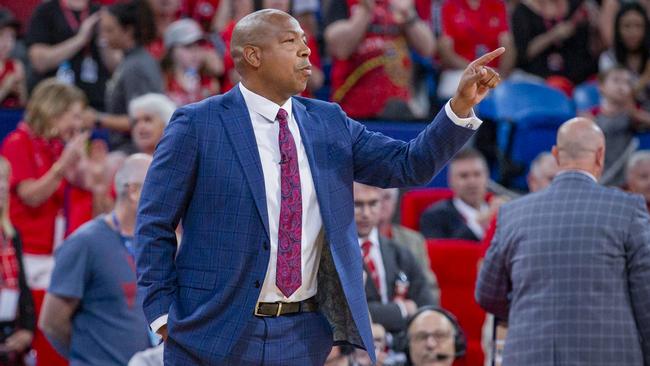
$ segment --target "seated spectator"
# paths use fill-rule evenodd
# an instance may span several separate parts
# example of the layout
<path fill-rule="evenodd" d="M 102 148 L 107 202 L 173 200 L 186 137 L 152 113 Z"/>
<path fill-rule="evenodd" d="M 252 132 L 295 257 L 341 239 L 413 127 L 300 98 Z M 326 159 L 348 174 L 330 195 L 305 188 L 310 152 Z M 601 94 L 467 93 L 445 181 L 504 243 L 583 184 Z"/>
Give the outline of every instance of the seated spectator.
<path fill-rule="evenodd" d="M 8 162 L 0 156 L 0 297 L 2 301 L 0 308 L 0 355 L 0 365 L 9 366 L 21 366 L 24 355 L 29 349 L 34 335 L 35 323 L 34 303 L 29 289 L 27 285 L 25 271 L 22 256 L 22 247 L 20 237 L 12 225 L 9 216 L 9 191 L 10 167 Z"/>
<path fill-rule="evenodd" d="M 10 133 L 3 142 L 1 153 L 10 163 L 12 173 L 10 181 L 10 213 L 12 221 L 22 237 L 26 278 L 33 295 L 38 314 L 45 290 L 49 284 L 53 261 L 52 254 L 55 247 L 61 243 L 65 235 L 68 218 L 64 209 L 66 202 L 66 189 L 78 174 L 80 160 L 88 140 L 88 132 L 78 132 L 86 99 L 82 91 L 76 87 L 59 82 L 55 79 L 46 79 L 36 87 L 27 105 L 24 121 L 19 124 L 16 130 Z M 64 360 L 55 352 L 39 332 L 36 332 L 33 348 L 37 351 L 38 363 L 56 366 L 65 364 Z"/>
<path fill-rule="evenodd" d="M 150 93 L 136 98 L 131 101 L 129 105 L 129 116 L 132 121 L 132 127 L 131 134 L 137 151 L 152 155 L 158 143 L 162 137 L 163 132 L 169 121 L 176 107 L 174 103 L 165 95 Z"/>
<path fill-rule="evenodd" d="M 373 341 L 375 349 L 376 358 L 376 362 L 375 366 L 384 366 L 392 363 L 387 362 L 388 353 L 387 334 L 385 329 L 381 324 L 373 322 L 371 325 L 371 329 L 373 337 Z M 361 349 L 356 349 L 352 355 L 353 366 L 372 366 L 372 363 L 366 351 Z"/>
<path fill-rule="evenodd" d="M 204 51 L 200 43 L 205 40 L 199 24 L 190 19 L 182 19 L 171 24 L 166 30 L 164 39 L 166 51 L 162 64 L 165 88 L 166 93 L 176 105 L 181 106 L 199 101 L 219 93 L 220 87 L 217 77 L 222 76 L 210 73 L 203 65 Z"/>
<path fill-rule="evenodd" d="M 642 150 L 634 153 L 628 161 L 626 167 L 626 188 L 631 192 L 641 194 L 644 198 L 650 212 L 650 151 L 646 150 Z"/>
<path fill-rule="evenodd" d="M 466 349 L 466 341 L 464 333 L 455 317 L 449 312 L 439 308 L 431 307 L 423 307 L 416 312 L 409 320 L 406 333 L 407 341 L 406 354 L 407 352 L 407 365 L 414 366 L 436 365 L 439 366 L 451 366 L 457 358 L 462 357 L 465 353 Z"/>
<path fill-rule="evenodd" d="M 85 93 L 92 107 L 101 111 L 105 110 L 104 91 L 111 72 L 116 63 L 115 57 L 108 48 L 100 46 L 96 26 L 99 20 L 99 12 L 100 7 L 89 0 L 43 1 L 36 9 L 32 15 L 25 39 L 28 49 L 28 54 L 33 74 L 29 82 L 30 90 L 44 78 L 56 77 L 60 80 L 77 86 Z"/>
<path fill-rule="evenodd" d="M 19 23 L 9 11 L 0 7 L 0 108 L 21 108 L 25 106 L 27 97 L 25 71 L 22 62 L 15 58 L 11 58 L 11 54 L 14 49 L 17 34 L 19 27 Z"/>
<path fill-rule="evenodd" d="M 235 69 L 234 62 L 230 53 L 230 44 L 235 24 L 243 17 L 253 12 L 254 8 L 253 0 L 225 0 L 220 2 L 218 11 L 215 22 L 219 24 L 214 26 L 221 31 L 221 36 L 224 43 L 224 56 L 223 60 L 224 66 L 224 70 L 221 88 L 223 93 L 229 90 L 242 79 Z"/>
<path fill-rule="evenodd" d="M 127 114 L 128 103 L 136 97 L 148 93 L 162 93 L 163 89 L 161 73 L 159 65 L 143 47 L 156 35 L 151 11 L 146 0 L 133 0 L 128 2 L 114 4 L 106 8 L 101 15 L 101 33 L 110 47 L 124 51 L 125 57 L 114 73 L 106 89 L 106 110 L 108 114 L 101 114 L 96 115 L 97 125 L 112 130 L 110 142 L 112 149 L 132 150 L 129 139 L 130 124 Z"/>
<path fill-rule="evenodd" d="M 622 6 L 615 19 L 614 34 L 614 42 L 612 48 L 602 53 L 599 60 L 599 71 L 602 73 L 618 65 L 627 68 L 633 75 L 635 87 L 634 88 L 637 99 L 646 105 L 646 110 L 650 110 L 650 22 L 644 8 L 637 3 L 627 3 Z"/>
<path fill-rule="evenodd" d="M 630 147 L 636 128 L 650 126 L 650 113 L 638 108 L 635 102 L 632 90 L 632 75 L 625 67 L 613 67 L 599 76 L 600 105 L 592 111 L 596 122 L 605 135 L 606 142 L 605 171 L 601 180 L 601 184 L 618 185 L 623 183 L 625 164 L 635 147 Z"/>
<path fill-rule="evenodd" d="M 144 317 L 141 300 L 137 295 L 133 235 L 137 207 L 146 172 L 151 162 L 151 156 L 144 154 L 136 154 L 127 159 L 116 175 L 115 180 L 117 199 L 114 211 L 109 215 L 100 216 L 78 230 L 56 251 L 56 261 L 50 285 L 41 312 L 39 327 L 61 354 L 73 364 L 101 365 L 105 364 L 126 365 L 134 354 L 149 347 L 148 324 Z"/>
<path fill-rule="evenodd" d="M 527 183 L 530 192 L 536 192 L 545 188 L 549 185 L 555 176 L 558 170 L 557 162 L 550 152 L 542 152 L 531 163 L 529 172 L 527 176 Z"/>
<path fill-rule="evenodd" d="M 210 33 L 218 30 L 214 28 L 214 21 L 220 5 L 220 0 L 183 0 L 181 3 L 181 13 L 197 22 L 205 33 Z"/>
<path fill-rule="evenodd" d="M 594 12 L 589 6 L 590 3 L 582 0 L 527 0 L 520 3 L 515 9 L 512 16 L 512 27 L 517 55 L 517 67 L 525 72 L 545 79 L 554 76 L 563 77 L 575 85 L 584 81 L 597 72 L 596 55 L 590 48 L 592 35 L 590 30 L 591 24 L 595 23 Z"/>
<path fill-rule="evenodd" d="M 500 199 L 493 199 L 489 205 L 486 199 L 488 178 L 488 170 L 486 161 L 478 151 L 471 149 L 467 149 L 458 153 L 452 159 L 449 167 L 448 178 L 449 186 L 453 192 L 455 198 L 437 203 L 427 209 L 420 218 L 420 229 L 423 235 L 428 238 L 449 238 L 479 241 L 483 238 L 489 223 L 500 203 Z"/>
<path fill-rule="evenodd" d="M 502 0 L 446 0 L 443 4 L 441 9 L 442 27 L 442 34 L 439 40 L 439 52 L 444 70 L 440 78 L 439 97 L 446 99 L 452 96 L 455 91 L 462 72 L 471 61 L 498 47 L 505 47 L 507 51 L 499 60 L 489 65 L 498 69 L 502 78 L 506 78 L 514 66 L 516 54 L 514 49 L 512 36 L 509 30 L 508 19 L 505 4 Z"/>
<path fill-rule="evenodd" d="M 414 115 L 411 107 L 413 63 L 410 54 L 409 46 L 425 58 L 433 55 L 435 43 L 432 31 L 417 12 L 414 1 L 332 0 L 324 16 L 327 24 L 324 34 L 328 52 L 333 57 L 332 72 L 332 101 L 339 103 L 343 110 L 352 118 L 413 119 Z"/>
<path fill-rule="evenodd" d="M 304 32 L 305 32 L 307 45 L 310 49 L 311 53 L 309 56 L 309 60 L 312 66 L 312 72 L 307 83 L 307 87 L 301 95 L 308 97 L 313 97 L 313 93 L 319 89 L 323 85 L 324 79 L 324 75 L 321 69 L 320 53 L 318 44 L 313 32 L 308 29 L 301 23 Z M 292 14 L 291 4 L 291 0 L 257 0 L 256 10 L 271 8 L 283 11 Z"/>
<path fill-rule="evenodd" d="M 381 206 L 382 189 L 354 183 L 354 194 L 355 220 L 358 232 L 360 249 L 362 253 L 364 262 L 364 270 L 367 275 L 365 290 L 371 317 L 389 332 L 396 333 L 404 330 L 407 318 L 415 312 L 418 306 L 430 305 L 436 302 L 432 285 L 428 282 L 416 260 L 410 251 L 379 235 L 378 228 Z"/>
<path fill-rule="evenodd" d="M 405 248 L 409 249 L 419 263 L 423 273 L 432 286 L 434 293 L 435 303 L 439 303 L 439 290 L 437 280 L 431 269 L 429 258 L 426 247 L 426 239 L 418 232 L 396 223 L 392 222 L 396 210 L 398 205 L 399 195 L 399 191 L 396 187 L 382 190 L 379 230 L 380 235 Z"/>

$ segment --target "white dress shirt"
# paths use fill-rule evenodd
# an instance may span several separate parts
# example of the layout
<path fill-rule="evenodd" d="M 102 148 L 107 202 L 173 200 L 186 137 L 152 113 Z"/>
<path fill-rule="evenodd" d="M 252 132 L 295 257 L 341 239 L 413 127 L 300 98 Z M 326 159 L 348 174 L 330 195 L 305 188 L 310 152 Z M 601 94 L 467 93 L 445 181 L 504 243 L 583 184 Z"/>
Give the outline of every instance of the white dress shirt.
<path fill-rule="evenodd" d="M 379 279 L 380 288 L 378 290 L 381 297 L 381 301 L 385 304 L 388 303 L 388 295 L 385 270 L 379 242 L 379 234 L 376 227 L 372 229 L 372 230 L 367 239 L 358 238 L 359 245 L 363 256 L 362 244 L 367 240 L 371 242 L 372 244 L 369 254 L 370 258 L 374 263 Z M 368 275 L 367 281 L 373 281 L 369 273 Z"/>
<path fill-rule="evenodd" d="M 278 139 L 279 125 L 275 120 L 280 106 L 263 97 L 252 92 L 239 83 L 238 85 L 245 101 L 253 127 L 262 166 L 265 185 L 267 209 L 269 220 L 270 242 L 270 258 L 265 279 L 258 300 L 262 302 L 270 302 L 281 301 L 290 302 L 306 300 L 317 293 L 317 276 L 322 248 L 318 244 L 317 237 L 322 228 L 322 220 L 310 168 L 298 127 L 292 113 L 292 99 L 288 99 L 282 107 L 288 112 L 288 125 L 296 144 L 300 174 L 303 213 L 301 246 L 302 284 L 289 298 L 285 297 L 275 284 L 275 278 L 277 257 L 278 227 L 280 208 L 280 155 Z M 456 125 L 475 130 L 483 123 L 476 116 L 473 109 L 469 118 L 460 118 L 452 110 L 448 101 L 444 108 L 448 118 Z M 156 331 L 167 323 L 168 316 L 166 313 L 151 323 L 152 330 Z M 383 272 L 383 261 L 380 260 L 376 265 L 380 263 Z M 385 280 L 381 281 L 385 288 Z"/>
<path fill-rule="evenodd" d="M 485 233 L 485 230 L 478 220 L 479 215 L 483 212 L 489 210 L 489 206 L 485 203 L 481 205 L 480 209 L 477 209 L 469 205 L 459 198 L 454 198 L 453 201 L 454 206 L 465 219 L 467 225 L 471 231 L 475 234 L 477 238 L 482 239 Z"/>
<path fill-rule="evenodd" d="M 276 271 L 279 221 L 281 202 L 281 168 L 279 164 L 281 157 L 278 139 L 279 131 L 279 124 L 275 119 L 280 108 L 277 104 L 245 88 L 243 84 L 239 82 L 239 87 L 247 106 L 252 124 L 262 165 L 266 195 L 266 202 L 269 221 L 270 247 L 270 258 L 258 302 L 295 302 L 305 300 L 315 295 L 317 290 L 317 276 L 322 248 L 318 245 L 317 238 L 322 226 L 322 219 L 309 164 L 298 126 L 292 112 L 292 98 L 288 99 L 282 107 L 288 114 L 288 126 L 296 144 L 301 184 L 302 208 L 301 265 L 302 282 L 300 287 L 288 298 L 276 287 Z"/>

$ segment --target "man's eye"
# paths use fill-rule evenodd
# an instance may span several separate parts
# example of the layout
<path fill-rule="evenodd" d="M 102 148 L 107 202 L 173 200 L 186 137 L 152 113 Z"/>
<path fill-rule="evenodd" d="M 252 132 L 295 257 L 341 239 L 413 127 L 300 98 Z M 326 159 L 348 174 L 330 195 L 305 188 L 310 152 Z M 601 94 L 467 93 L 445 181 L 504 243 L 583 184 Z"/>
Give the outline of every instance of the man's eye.
<path fill-rule="evenodd" d="M 294 40 L 292 37 L 291 39 L 287 39 L 283 42 L 286 43 L 293 43 L 294 41 Z"/>

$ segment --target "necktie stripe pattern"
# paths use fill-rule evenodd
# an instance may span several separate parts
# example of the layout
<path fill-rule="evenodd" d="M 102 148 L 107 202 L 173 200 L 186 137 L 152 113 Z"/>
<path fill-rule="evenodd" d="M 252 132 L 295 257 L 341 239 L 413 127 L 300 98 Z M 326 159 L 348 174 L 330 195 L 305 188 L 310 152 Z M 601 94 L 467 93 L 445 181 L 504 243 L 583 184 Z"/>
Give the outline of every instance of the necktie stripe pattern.
<path fill-rule="evenodd" d="M 373 243 L 367 240 L 362 243 L 362 249 L 363 259 L 367 269 L 368 273 L 374 284 L 379 294 L 381 294 L 381 291 L 379 275 L 375 264 L 370 255 L 370 251 Z"/>
<path fill-rule="evenodd" d="M 288 126 L 288 112 L 280 108 L 276 117 L 279 123 L 279 144 L 281 156 L 281 204 L 278 235 L 278 245 L 276 275 L 276 285 L 286 297 L 290 297 L 301 285 L 301 246 L 302 224 L 302 207 L 301 184 L 299 172 L 296 144 Z"/>

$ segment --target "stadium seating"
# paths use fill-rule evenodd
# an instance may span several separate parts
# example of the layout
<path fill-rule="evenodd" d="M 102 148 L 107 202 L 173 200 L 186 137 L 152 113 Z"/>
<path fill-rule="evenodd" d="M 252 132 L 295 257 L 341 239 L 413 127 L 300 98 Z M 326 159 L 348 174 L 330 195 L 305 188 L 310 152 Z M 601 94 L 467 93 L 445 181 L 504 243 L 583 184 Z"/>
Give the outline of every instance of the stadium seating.
<path fill-rule="evenodd" d="M 600 99 L 597 83 L 595 82 L 586 82 L 577 86 L 574 90 L 573 94 L 573 98 L 575 105 L 577 113 L 588 111 L 599 105 Z"/>
<path fill-rule="evenodd" d="M 450 189 L 442 188 L 430 188 L 426 189 L 417 189 L 406 192 L 402 197 L 401 210 L 401 224 L 414 230 L 419 231 L 419 222 L 421 214 L 432 204 L 439 201 L 452 198 L 453 194 Z"/>
<path fill-rule="evenodd" d="M 463 240 L 436 240 L 427 240 L 427 248 L 432 270 L 436 275 L 440 290 L 441 306 L 454 314 L 457 318 L 467 337 L 467 352 L 464 358 L 457 361 L 454 365 L 478 366 L 483 365 L 484 356 L 481 344 L 482 329 L 486 314 L 474 300 L 474 292 L 479 263 L 484 255 L 485 247 L 476 242 Z"/>

